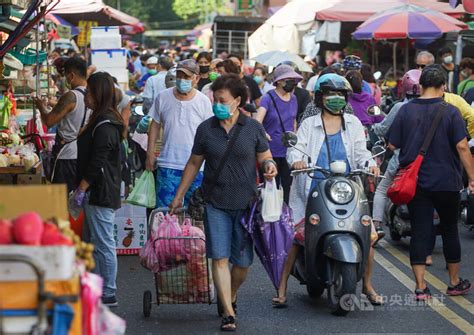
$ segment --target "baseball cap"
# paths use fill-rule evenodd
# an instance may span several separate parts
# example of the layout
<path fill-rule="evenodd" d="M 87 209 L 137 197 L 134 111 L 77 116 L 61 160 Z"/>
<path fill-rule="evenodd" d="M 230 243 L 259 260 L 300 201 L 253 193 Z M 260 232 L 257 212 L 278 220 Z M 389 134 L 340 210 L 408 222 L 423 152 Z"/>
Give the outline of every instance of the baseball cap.
<path fill-rule="evenodd" d="M 200 70 L 198 65 L 195 60 L 191 59 L 187 59 L 178 63 L 176 71 L 180 71 L 185 73 L 186 75 L 190 76 L 195 75 L 199 75 Z"/>
<path fill-rule="evenodd" d="M 146 65 L 154 65 L 158 64 L 158 58 L 154 56 L 153 56 L 149 58 L 148 58 L 146 62 Z"/>

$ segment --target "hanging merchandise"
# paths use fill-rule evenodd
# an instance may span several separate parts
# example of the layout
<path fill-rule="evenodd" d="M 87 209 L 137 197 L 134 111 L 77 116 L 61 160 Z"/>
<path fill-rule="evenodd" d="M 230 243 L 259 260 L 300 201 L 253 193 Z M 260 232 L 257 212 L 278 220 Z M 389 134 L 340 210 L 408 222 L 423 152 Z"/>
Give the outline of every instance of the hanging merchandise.
<path fill-rule="evenodd" d="M 91 33 L 92 27 L 94 27 L 98 26 L 98 22 L 94 21 L 79 21 L 78 27 L 80 32 L 78 36 L 77 43 L 78 47 L 85 47 L 90 43 Z"/>
<path fill-rule="evenodd" d="M 12 105 L 13 105 L 10 100 L 8 96 L 3 94 L 4 93 L 0 93 L 0 130 L 3 129 L 8 129 L 9 127 L 9 121 Z"/>

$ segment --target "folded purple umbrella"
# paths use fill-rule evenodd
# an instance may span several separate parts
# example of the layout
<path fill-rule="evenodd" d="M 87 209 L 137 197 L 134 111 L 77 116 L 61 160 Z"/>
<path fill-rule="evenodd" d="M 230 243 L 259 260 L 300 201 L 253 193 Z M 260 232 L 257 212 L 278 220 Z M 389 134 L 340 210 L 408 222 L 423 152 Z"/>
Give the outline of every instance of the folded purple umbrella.
<path fill-rule="evenodd" d="M 292 213 L 291 209 L 285 204 L 283 205 L 282 214 L 279 221 L 273 222 L 264 222 L 261 214 L 262 202 L 261 197 L 253 203 L 249 212 L 242 220 L 243 225 L 254 241 L 255 250 L 270 278 L 276 290 L 278 290 L 283 270 L 288 254 L 293 242 L 294 236 Z"/>

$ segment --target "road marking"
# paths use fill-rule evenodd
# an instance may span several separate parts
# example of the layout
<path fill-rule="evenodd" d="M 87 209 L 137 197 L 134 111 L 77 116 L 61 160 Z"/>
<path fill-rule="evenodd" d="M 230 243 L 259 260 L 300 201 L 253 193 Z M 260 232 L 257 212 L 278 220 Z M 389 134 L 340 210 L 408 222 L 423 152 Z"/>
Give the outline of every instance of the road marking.
<path fill-rule="evenodd" d="M 457 328 L 466 334 L 474 334 L 474 326 L 451 310 L 439 301 L 437 298 L 433 297 L 430 304 L 429 302 L 427 305 Z M 393 264 L 380 254 L 377 250 L 375 253 L 375 259 L 377 263 L 384 267 L 386 271 L 387 271 L 401 283 L 411 291 L 412 291 L 415 286 L 415 282 Z"/>
<path fill-rule="evenodd" d="M 379 244 L 388 252 L 402 263 L 407 267 L 411 269 L 410 261 L 408 256 L 404 255 L 401 251 L 394 247 L 389 243 L 385 241 L 380 241 Z M 425 271 L 425 279 L 430 285 L 438 290 L 444 294 L 446 290 L 447 286 L 446 284 L 428 271 Z M 445 295 L 451 300 L 470 313 L 474 315 L 474 304 L 467 299 L 461 296 L 451 296 Z"/>

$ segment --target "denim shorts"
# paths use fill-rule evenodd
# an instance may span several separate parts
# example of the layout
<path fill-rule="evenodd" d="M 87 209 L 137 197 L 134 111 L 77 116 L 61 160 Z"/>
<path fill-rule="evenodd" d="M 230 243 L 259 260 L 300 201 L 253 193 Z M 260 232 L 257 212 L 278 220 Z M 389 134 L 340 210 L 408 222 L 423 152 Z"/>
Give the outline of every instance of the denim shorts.
<path fill-rule="evenodd" d="M 171 203 L 175 196 L 181 181 L 183 173 L 183 171 L 174 169 L 164 168 L 158 167 L 156 175 L 156 207 L 168 207 Z M 185 196 L 184 202 L 184 206 L 187 206 L 190 198 L 193 192 L 201 185 L 203 178 L 203 173 L 199 172 L 196 177 Z"/>
<path fill-rule="evenodd" d="M 205 221 L 206 247 L 207 257 L 213 259 L 228 259 L 231 264 L 245 268 L 249 267 L 253 261 L 253 244 L 250 237 L 240 222 L 245 213 L 245 210 L 228 210 L 218 209 L 207 203 L 205 210 Z"/>

